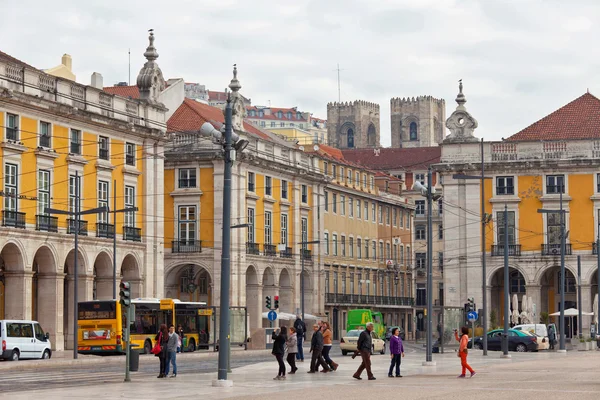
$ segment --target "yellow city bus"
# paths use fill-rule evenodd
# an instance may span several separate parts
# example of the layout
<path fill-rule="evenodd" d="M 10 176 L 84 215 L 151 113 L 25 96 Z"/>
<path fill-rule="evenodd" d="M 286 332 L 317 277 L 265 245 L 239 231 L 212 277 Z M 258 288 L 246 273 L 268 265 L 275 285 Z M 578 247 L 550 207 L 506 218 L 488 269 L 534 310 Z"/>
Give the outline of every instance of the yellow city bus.
<path fill-rule="evenodd" d="M 161 324 L 182 326 L 184 334 L 183 348 L 187 351 L 193 351 L 209 342 L 209 334 L 212 323 L 211 318 L 214 312 L 203 302 L 182 302 L 176 299 L 140 299 L 131 300 L 135 310 L 134 319 L 130 325 L 131 333 L 131 343 L 146 354 L 150 353 L 155 341 L 155 337 Z M 125 350 L 123 339 L 123 326 L 127 324 L 124 308 L 117 300 L 96 300 L 94 301 L 80 302 L 78 306 L 78 353 L 85 354 L 101 355 L 124 354 Z"/>

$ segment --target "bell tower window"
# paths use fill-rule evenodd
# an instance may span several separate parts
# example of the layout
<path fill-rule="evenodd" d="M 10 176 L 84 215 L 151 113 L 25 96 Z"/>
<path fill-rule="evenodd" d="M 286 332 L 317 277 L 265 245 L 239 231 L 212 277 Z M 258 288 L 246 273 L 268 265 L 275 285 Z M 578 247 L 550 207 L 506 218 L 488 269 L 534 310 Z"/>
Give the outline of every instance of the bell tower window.
<path fill-rule="evenodd" d="M 353 129 L 349 128 L 347 132 L 347 147 L 350 148 L 354 148 L 354 133 Z"/>
<path fill-rule="evenodd" d="M 415 141 L 418 140 L 417 125 L 417 123 L 415 122 L 411 122 L 410 125 L 409 131 L 410 135 L 410 139 L 411 141 Z"/>

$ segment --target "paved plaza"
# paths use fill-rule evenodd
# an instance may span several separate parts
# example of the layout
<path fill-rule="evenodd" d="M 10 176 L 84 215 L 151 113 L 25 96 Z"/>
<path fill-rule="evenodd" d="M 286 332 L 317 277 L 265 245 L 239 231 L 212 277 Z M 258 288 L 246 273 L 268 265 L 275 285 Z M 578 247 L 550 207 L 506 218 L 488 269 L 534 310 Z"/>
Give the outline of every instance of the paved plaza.
<path fill-rule="evenodd" d="M 123 398 L 146 399 L 189 399 L 201 396 L 211 399 L 241 398 L 246 399 L 284 398 L 288 400 L 314 398 L 372 399 L 378 398 L 427 399 L 479 399 L 483 398 L 504 399 L 566 399 L 574 397 L 578 399 L 596 399 L 600 394 L 600 381 L 598 370 L 600 363 L 600 352 L 572 352 L 561 354 L 544 352 L 519 354 L 513 352 L 511 360 L 501 360 L 499 352 L 491 352 L 484 358 L 480 352 L 474 351 L 469 356 L 471 365 L 477 370 L 477 376 L 473 378 L 457 379 L 460 369 L 458 358 L 453 354 L 434 355 L 436 367 L 423 367 L 424 352 L 413 349 L 402 362 L 402 378 L 387 378 L 388 355 L 377 355 L 372 357 L 376 381 L 356 381 L 352 376 L 360 360 L 338 356 L 334 359 L 341 364 L 336 373 L 307 374 L 308 362 L 301 363 L 299 371 L 284 381 L 273 381 L 277 368 L 276 360 L 235 368 L 229 376 L 234 382 L 233 388 L 216 388 L 212 386 L 216 373 L 182 373 L 175 379 L 157 379 L 151 374 L 132 374 L 133 383 L 123 383 L 118 375 L 107 376 L 100 384 L 42 390 L 28 391 L 27 382 L 35 379 L 35 372 L 21 372 L 28 375 L 24 380 L 13 374 L 14 385 L 22 386 L 21 390 L 0 394 L 0 398 L 23 399 L 39 398 L 50 399 L 114 399 Z M 94 373 L 93 368 L 87 367 L 88 371 L 80 371 L 80 375 Z M 53 374 L 63 379 L 62 371 L 56 370 Z M 68 379 L 79 379 L 76 374 Z"/>

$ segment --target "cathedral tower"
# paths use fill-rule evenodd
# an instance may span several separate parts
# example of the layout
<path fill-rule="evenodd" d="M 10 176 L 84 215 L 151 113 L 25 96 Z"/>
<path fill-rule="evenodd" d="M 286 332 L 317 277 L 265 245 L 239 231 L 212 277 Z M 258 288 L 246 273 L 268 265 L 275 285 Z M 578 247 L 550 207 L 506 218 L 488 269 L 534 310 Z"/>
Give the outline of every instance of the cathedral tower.
<path fill-rule="evenodd" d="M 442 99 L 437 99 L 431 96 L 420 96 L 416 98 L 392 98 L 390 101 L 392 148 L 400 148 L 429 147 L 438 145 L 445 139 L 445 130 L 444 125 L 445 119 L 445 101 Z"/>
<path fill-rule="evenodd" d="M 328 103 L 327 108 L 327 126 L 328 140 L 330 145 L 339 149 L 362 148 L 376 148 L 380 147 L 380 108 L 378 104 L 360 100 L 350 102 L 340 102 Z"/>

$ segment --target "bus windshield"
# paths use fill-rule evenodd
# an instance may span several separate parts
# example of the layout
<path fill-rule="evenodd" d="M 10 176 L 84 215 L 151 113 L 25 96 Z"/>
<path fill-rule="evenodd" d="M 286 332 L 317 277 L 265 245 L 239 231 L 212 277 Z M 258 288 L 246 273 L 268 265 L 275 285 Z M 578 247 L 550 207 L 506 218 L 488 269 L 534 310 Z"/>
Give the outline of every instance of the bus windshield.
<path fill-rule="evenodd" d="M 116 303 L 113 299 L 108 301 L 104 301 L 84 302 L 79 303 L 78 308 L 78 320 L 88 320 L 111 319 L 116 319 Z"/>

